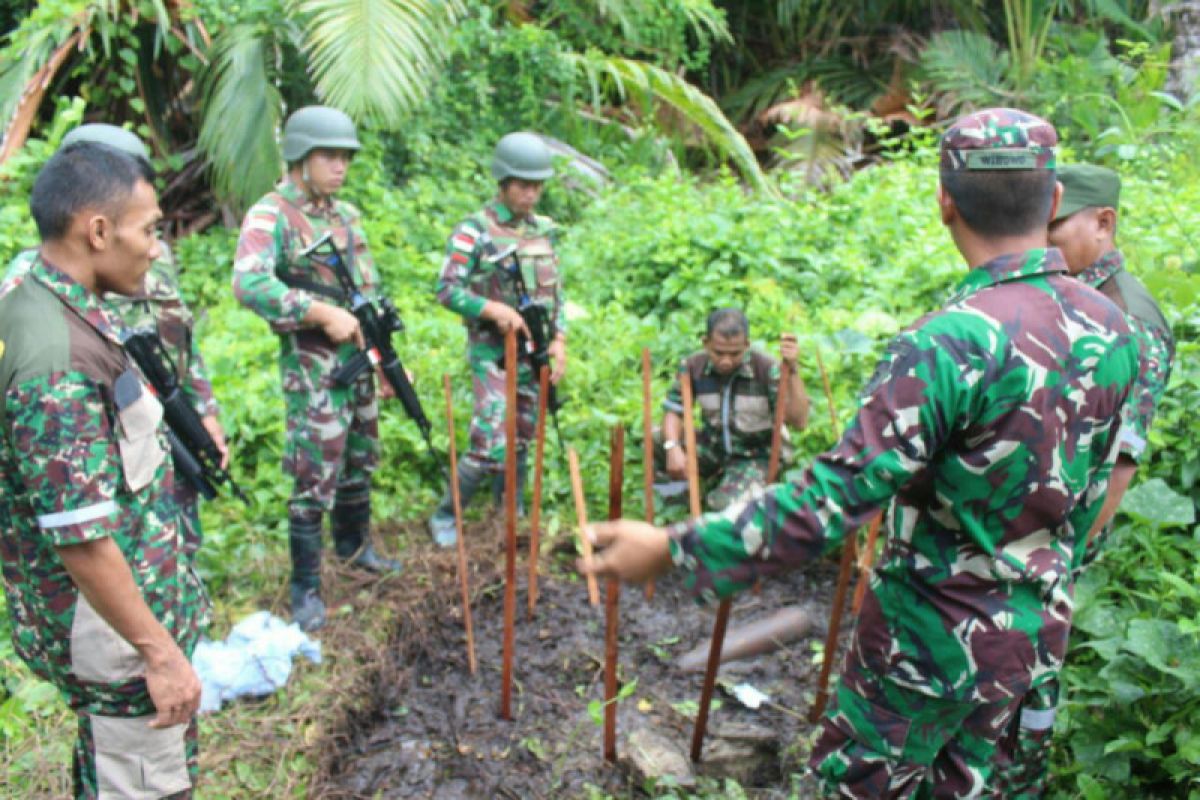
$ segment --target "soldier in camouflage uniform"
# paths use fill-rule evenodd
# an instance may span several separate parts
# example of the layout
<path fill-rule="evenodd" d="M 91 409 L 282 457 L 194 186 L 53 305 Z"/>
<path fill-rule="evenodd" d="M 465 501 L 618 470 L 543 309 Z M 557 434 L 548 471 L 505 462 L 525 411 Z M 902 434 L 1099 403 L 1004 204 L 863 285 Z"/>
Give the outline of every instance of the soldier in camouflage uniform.
<path fill-rule="evenodd" d="M 333 197 L 344 181 L 349 162 L 360 146 L 352 120 L 334 108 L 315 106 L 299 109 L 286 121 L 282 153 L 289 166 L 284 180 L 250 209 L 243 223 L 234 266 L 233 289 L 239 301 L 268 322 L 281 341 L 280 366 L 287 418 L 284 470 L 295 480 L 289 504 L 289 541 L 293 566 L 290 595 L 293 618 L 306 632 L 323 626 L 326 612 L 320 593 L 322 514 L 332 508 L 331 523 L 336 555 L 374 572 L 399 571 L 400 563 L 377 555 L 370 540 L 370 479 L 378 460 L 378 412 L 375 375 L 369 370 L 348 386 L 335 385 L 332 374 L 364 345 L 357 319 L 344 307 L 347 301 L 330 266 L 302 253 L 326 233 L 331 233 L 359 289 L 369 298 L 379 291 L 380 280 L 364 236 L 357 208 Z"/>
<path fill-rule="evenodd" d="M 189 797 L 197 773 L 195 713 L 201 686 L 188 660 L 197 640 L 205 596 L 186 549 L 159 404 L 122 349 L 119 320 L 101 302 L 102 293 L 136 294 L 160 249 L 156 228 L 160 215 L 148 167 L 110 147 L 83 142 L 57 152 L 38 174 L 29 203 L 43 244 L 28 271 L 0 296 L 0 521 L 0 558 L 15 650 L 37 675 L 55 684 L 78 716 L 79 732 L 73 755 L 75 797 Z"/>
<path fill-rule="evenodd" d="M 705 497 L 707 510 L 720 511 L 752 490 L 765 485 L 774 421 L 774 413 L 780 377 L 780 364 L 764 353 L 751 349 L 748 320 L 739 309 L 725 308 L 712 312 L 707 319 L 704 349 L 681 362 L 677 375 L 690 374 L 694 401 L 701 409 L 702 425 L 697 432 L 697 462 L 702 480 L 711 487 Z M 660 450 L 668 476 L 683 484 L 658 483 L 661 494 L 686 491 L 686 464 L 682 432 L 683 400 L 678 376 L 665 398 Z M 782 338 L 781 357 L 792 367 L 785 423 L 800 431 L 806 426 L 809 408 L 807 393 L 796 366 L 798 347 L 795 336 L 786 333 Z"/>
<path fill-rule="evenodd" d="M 1138 374 L 1137 346 L 1120 310 L 1100 293 L 1069 277 L 1060 251 L 1047 247 L 1046 225 L 1059 201 L 1053 162 L 1057 136 L 1050 123 L 1015 109 L 988 109 L 958 119 L 941 138 L 940 214 L 970 269 L 945 307 L 921 318 L 894 338 L 861 396 L 858 412 L 835 449 L 817 458 L 796 482 L 772 487 L 746 503 L 665 530 L 633 521 L 596 525 L 590 534 L 603 549 L 583 570 L 641 580 L 673 563 L 685 570 L 687 583 L 702 600 L 728 596 L 775 572 L 804 565 L 823 555 L 887 503 L 887 541 L 872 578 L 835 695 L 810 761 L 828 796 L 867 798 L 923 796 L 974 798 L 988 793 L 995 746 L 1025 692 L 1052 676 L 1062 664 L 1072 614 L 1071 569 L 1082 556 L 1116 458 L 1122 408 Z"/>
<path fill-rule="evenodd" d="M 553 174 L 551 153 L 538 135 L 519 131 L 504 136 L 495 147 L 491 173 L 499 185 L 498 196 L 456 228 L 448 243 L 446 256 L 437 284 L 437 298 L 443 306 L 462 316 L 467 330 L 467 358 L 473 378 L 474 410 L 469 433 L 469 448 L 459 464 L 458 479 L 464 508 L 485 479 L 492 478 L 493 496 L 498 500 L 502 490 L 506 442 L 504 430 L 505 409 L 504 334 L 511 329 L 530 335 L 517 309 L 518 300 L 515 282 L 499 265 L 496 257 L 513 244 L 532 301 L 546 305 L 554 327 L 554 338 L 548 349 L 552 360 L 551 382 L 557 384 L 564 372 L 566 360 L 564 302 L 555 246 L 557 228 L 551 219 L 533 213 L 546 182 Z M 525 359 L 518 367 L 518 495 L 524 484 L 527 444 L 533 436 L 538 398 L 538 379 Z M 446 548 L 456 542 L 456 532 L 451 499 L 448 487 L 429 524 L 435 543 Z"/>
<path fill-rule="evenodd" d="M 222 454 L 222 467 L 227 466 L 228 452 L 223 429 L 219 421 L 219 411 L 193 331 L 195 318 L 181 296 L 176 265 L 167 244 L 160 242 L 161 253 L 145 276 L 140 290 L 132 295 L 109 293 L 102 297 L 105 306 L 117 316 L 126 328 L 150 327 L 156 330 L 175 366 L 179 384 Z M 116 148 L 149 166 L 149 155 L 143 142 L 134 134 L 119 127 L 102 123 L 89 123 L 72 130 L 62 139 L 61 148 L 79 142 L 93 142 Z M 202 540 L 196 487 L 182 479 L 176 483 L 177 500 L 183 510 L 189 552 L 194 554 L 199 548 Z M 20 281 L 37 259 L 37 250 L 31 249 L 18 254 L 10 264 L 0 291 L 6 286 Z"/>
<path fill-rule="evenodd" d="M 1089 557 L 1096 551 L 1144 453 L 1150 425 L 1169 381 L 1174 342 L 1170 327 L 1147 289 L 1124 268 L 1124 257 L 1115 245 L 1119 204 L 1120 178 L 1114 171 L 1094 165 L 1082 164 L 1061 167 L 1057 178 L 1063 186 L 1063 199 L 1049 230 L 1050 242 L 1062 250 L 1069 272 L 1113 301 L 1123 312 L 1137 340 L 1142 372 L 1129 402 L 1124 406 L 1122 436 L 1103 508 L 1092 530 L 1093 540 Z M 1048 779 L 1049 745 L 1061 688 L 1056 678 L 1028 692 L 1002 744 L 997 770 L 997 785 L 1008 799 L 1043 797 Z"/>

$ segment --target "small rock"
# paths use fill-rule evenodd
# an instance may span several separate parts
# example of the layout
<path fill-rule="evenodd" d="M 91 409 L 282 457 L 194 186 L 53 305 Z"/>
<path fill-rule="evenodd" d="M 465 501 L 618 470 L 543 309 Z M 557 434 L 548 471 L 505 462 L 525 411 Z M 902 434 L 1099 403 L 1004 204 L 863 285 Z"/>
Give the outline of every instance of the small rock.
<path fill-rule="evenodd" d="M 695 777 L 689 760 L 683 748 L 670 739 L 645 728 L 639 728 L 628 736 L 622 754 L 622 758 L 640 780 L 650 779 L 660 781 L 666 778 L 672 779 L 676 785 L 682 788 L 691 788 L 695 786 Z"/>
<path fill-rule="evenodd" d="M 709 737 L 705 743 L 701 762 L 696 769 L 707 777 L 723 779 L 731 778 L 746 787 L 758 787 L 775 785 L 781 778 L 778 735 L 767 727 L 737 723 L 728 723 L 718 728 L 709 730 Z"/>

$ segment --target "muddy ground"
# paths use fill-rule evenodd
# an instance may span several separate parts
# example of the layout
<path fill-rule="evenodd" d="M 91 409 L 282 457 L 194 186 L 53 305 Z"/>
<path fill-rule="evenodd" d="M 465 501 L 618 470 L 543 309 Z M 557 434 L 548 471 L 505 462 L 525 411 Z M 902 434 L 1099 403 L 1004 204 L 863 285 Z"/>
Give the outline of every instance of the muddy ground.
<path fill-rule="evenodd" d="M 619 676 L 622 686 L 637 682 L 619 703 L 617 734 L 620 764 L 613 766 L 602 759 L 602 727 L 593 721 L 603 694 L 604 588 L 598 608 L 588 605 L 586 585 L 569 571 L 566 553 L 550 558 L 553 573 L 539 579 L 540 599 L 533 621 L 527 618 L 526 563 L 523 552 L 519 560 L 512 722 L 499 719 L 503 610 L 503 553 L 495 527 L 482 523 L 469 533 L 478 675 L 469 674 L 452 550 L 415 561 L 412 579 L 428 588 L 403 613 L 389 663 L 382 665 L 372 707 L 351 719 L 341 735 L 344 745 L 331 764 L 320 796 L 403 798 L 550 798 L 587 796 L 589 786 L 619 796 L 641 796 L 644 780 L 627 766 L 629 736 L 644 728 L 668 738 L 686 755 L 703 674 L 682 672 L 675 662 L 682 653 L 709 641 L 714 613 L 696 606 L 676 576 L 661 580 L 652 602 L 634 587 L 621 587 Z M 722 666 L 719 683 L 748 683 L 770 696 L 770 703 L 752 711 L 721 688 L 710 717 L 706 760 L 716 773 L 733 774 L 746 786 L 771 787 L 755 796 L 785 797 L 789 774 L 800 768 L 814 728 L 803 719 L 811 704 L 819 668 L 814 659 L 814 645 L 822 642 L 837 565 L 825 562 L 766 584 L 759 596 L 748 592 L 736 599 L 730 621 L 730 632 L 785 605 L 807 604 L 819 629 L 771 654 Z M 725 736 L 752 742 L 753 758 L 738 752 L 721 764 Z"/>

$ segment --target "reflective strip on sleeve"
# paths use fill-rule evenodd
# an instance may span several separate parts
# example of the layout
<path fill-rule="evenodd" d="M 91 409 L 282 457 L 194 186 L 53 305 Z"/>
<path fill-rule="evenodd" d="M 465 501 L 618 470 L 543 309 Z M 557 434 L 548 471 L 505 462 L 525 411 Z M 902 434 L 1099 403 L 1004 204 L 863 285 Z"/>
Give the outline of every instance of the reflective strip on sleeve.
<path fill-rule="evenodd" d="M 1020 724 L 1023 729 L 1034 731 L 1044 731 L 1052 728 L 1055 720 L 1055 709 L 1038 710 L 1025 708 L 1021 710 L 1020 717 Z"/>
<path fill-rule="evenodd" d="M 36 518 L 40 528 L 45 529 L 57 528 L 86 523 L 111 515 L 117 511 L 116 501 L 110 500 L 92 505 L 67 511 L 41 515 Z"/>

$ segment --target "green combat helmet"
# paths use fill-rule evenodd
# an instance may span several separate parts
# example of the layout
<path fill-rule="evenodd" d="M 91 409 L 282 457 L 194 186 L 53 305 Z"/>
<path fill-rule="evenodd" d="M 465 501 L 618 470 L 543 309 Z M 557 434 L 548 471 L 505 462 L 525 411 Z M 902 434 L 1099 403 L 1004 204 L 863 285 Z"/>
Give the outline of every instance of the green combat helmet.
<path fill-rule="evenodd" d="M 290 164 L 302 160 L 312 149 L 321 148 L 356 151 L 361 148 L 353 121 L 342 111 L 328 106 L 308 106 L 297 110 L 288 119 L 285 125 L 282 146 L 282 153 L 285 161 Z"/>
<path fill-rule="evenodd" d="M 63 148 L 81 142 L 97 143 L 109 146 L 140 160 L 149 161 L 149 154 L 142 140 L 135 134 L 121 127 L 104 123 L 88 123 L 72 129 L 63 138 L 59 147 Z"/>
<path fill-rule="evenodd" d="M 491 168 L 494 179 L 498 181 L 514 178 L 531 181 L 544 181 L 553 176 L 552 155 L 548 147 L 538 135 L 527 132 L 515 132 L 506 135 L 500 139 L 495 148 Z"/>

